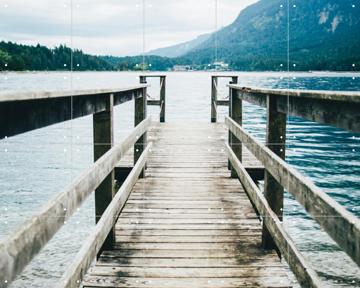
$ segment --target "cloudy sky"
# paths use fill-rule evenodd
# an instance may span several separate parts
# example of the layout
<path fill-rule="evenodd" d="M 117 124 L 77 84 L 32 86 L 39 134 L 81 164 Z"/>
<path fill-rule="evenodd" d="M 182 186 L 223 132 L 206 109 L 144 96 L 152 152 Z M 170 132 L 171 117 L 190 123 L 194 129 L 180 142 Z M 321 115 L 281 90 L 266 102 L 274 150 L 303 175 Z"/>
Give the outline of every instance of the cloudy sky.
<path fill-rule="evenodd" d="M 52 0 L 0 0 L 0 40 L 14 41 L 26 44 L 41 44 L 51 47 L 62 44 L 81 49 L 88 53 L 106 55 L 114 55 L 119 56 L 140 54 L 143 50 L 143 3 L 145 2 L 145 31 L 146 36 L 145 47 L 146 51 L 175 44 L 192 39 L 201 34 L 215 31 L 215 6 L 216 0 Z M 230 24 L 238 15 L 240 11 L 258 0 L 218 0 L 218 27 Z"/>

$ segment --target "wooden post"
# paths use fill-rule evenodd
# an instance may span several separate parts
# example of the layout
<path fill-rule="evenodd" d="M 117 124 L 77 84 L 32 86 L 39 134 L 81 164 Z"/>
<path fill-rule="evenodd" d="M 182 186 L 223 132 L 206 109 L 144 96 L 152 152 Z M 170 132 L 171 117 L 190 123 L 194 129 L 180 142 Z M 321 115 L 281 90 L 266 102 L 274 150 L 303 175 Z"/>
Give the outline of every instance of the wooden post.
<path fill-rule="evenodd" d="M 137 96 L 135 99 L 135 115 L 134 123 L 135 127 L 143 121 L 147 116 L 147 103 L 146 105 L 147 97 L 147 90 L 145 86 Z M 139 138 L 137 141 L 134 146 L 134 165 L 136 164 L 142 153 L 144 151 L 146 147 L 147 137 L 147 133 L 144 133 L 141 137 L 139 134 Z M 142 77 L 141 75 L 140 80 L 142 84 L 146 84 L 146 79 L 143 75 Z M 140 176 L 140 178 L 144 177 L 145 175 L 145 168 L 144 168 Z"/>
<path fill-rule="evenodd" d="M 217 121 L 216 103 L 217 99 L 217 89 L 218 77 L 216 76 L 212 76 L 211 79 L 211 123 L 216 123 Z"/>
<path fill-rule="evenodd" d="M 229 91 L 229 115 L 234 121 L 240 125 L 242 125 L 242 100 L 237 97 L 237 93 L 234 89 L 230 88 Z M 241 141 L 230 132 L 229 133 L 229 145 L 232 149 L 234 153 L 240 161 L 241 163 L 242 159 L 242 145 Z M 236 169 L 233 169 L 232 165 L 228 165 L 231 170 L 231 177 L 233 178 L 237 178 L 237 174 L 235 170 Z"/>
<path fill-rule="evenodd" d="M 161 109 L 160 114 L 160 123 L 164 123 L 165 121 L 165 117 L 166 99 L 166 76 L 161 76 L 160 79 L 160 105 Z"/>
<path fill-rule="evenodd" d="M 277 96 L 267 95 L 267 120 L 266 143 L 270 150 L 271 150 L 276 154 L 283 159 L 285 159 L 286 126 L 287 115 L 277 111 Z M 278 216 L 280 220 L 282 220 L 283 214 L 283 201 L 284 189 L 269 172 L 265 171 L 264 194 L 271 208 Z M 270 234 L 265 225 L 263 225 L 262 244 L 265 249 L 277 249 L 275 244 Z"/>
<path fill-rule="evenodd" d="M 102 112 L 93 114 L 93 129 L 94 151 L 94 161 L 96 161 L 104 155 L 109 150 L 113 147 L 113 103 L 114 99 L 113 94 L 109 94 L 105 112 Z M 99 221 L 102 215 L 112 200 L 115 194 L 114 179 L 114 171 L 112 171 L 102 182 L 95 191 L 95 203 L 96 223 Z M 104 250 L 112 250 L 115 239 L 115 230 L 112 229 L 100 250 L 99 255 Z"/>

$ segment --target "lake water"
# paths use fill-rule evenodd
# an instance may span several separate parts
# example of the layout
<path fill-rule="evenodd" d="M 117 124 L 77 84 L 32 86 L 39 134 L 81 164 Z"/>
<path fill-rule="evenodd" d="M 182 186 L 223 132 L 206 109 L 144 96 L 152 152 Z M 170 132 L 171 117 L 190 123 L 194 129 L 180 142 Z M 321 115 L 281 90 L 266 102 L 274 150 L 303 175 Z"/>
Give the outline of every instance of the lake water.
<path fill-rule="evenodd" d="M 0 240 L 4 240 L 7 235 L 34 213 L 52 197 L 63 190 L 78 174 L 92 163 L 92 117 L 85 117 L 79 119 L 55 125 L 6 139 L 0 140 Z M 290 117 L 288 121 L 287 138 L 287 161 L 313 180 L 320 187 L 355 215 L 360 217 L 360 135 L 317 124 L 297 118 Z M 360 270 L 337 246 L 304 211 L 293 198 L 286 194 L 284 213 L 284 221 L 286 228 L 308 260 L 316 269 L 328 287 L 360 287 Z M 94 201 L 92 196 L 50 242 L 26 269 L 22 275 L 10 287 L 52 287 L 76 253 L 94 225 Z M 69 73 L 14 73 L 0 74 L 0 91 L 9 90 L 46 90 L 103 88 L 131 86 L 139 82 L 138 73 Z M 167 86 L 167 121 L 210 121 L 210 73 L 168 73 Z M 360 91 L 360 74 L 344 73 L 298 73 L 294 74 L 280 73 L 233 73 L 239 76 L 240 85 L 257 87 Z M 264 109 L 245 103 L 244 126 L 254 135 L 264 142 L 266 117 Z M 115 142 L 120 142 L 133 126 L 133 103 L 126 103 L 115 108 Z M 150 94 L 154 97 L 158 97 L 159 83 L 151 80 Z M 222 96 L 227 94 L 226 81 L 219 83 Z M 225 107 L 220 109 L 220 121 L 227 112 Z M 157 117 L 158 109 L 151 107 L 150 113 Z"/>

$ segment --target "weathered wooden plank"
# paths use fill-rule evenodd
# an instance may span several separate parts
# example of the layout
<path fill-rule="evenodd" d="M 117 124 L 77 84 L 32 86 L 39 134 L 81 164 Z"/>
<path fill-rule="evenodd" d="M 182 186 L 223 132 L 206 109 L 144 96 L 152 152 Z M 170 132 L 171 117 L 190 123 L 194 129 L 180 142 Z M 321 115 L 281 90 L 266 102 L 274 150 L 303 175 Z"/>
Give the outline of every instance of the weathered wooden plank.
<path fill-rule="evenodd" d="M 156 278 L 229 278 L 254 277 L 258 278 L 263 277 L 270 277 L 275 275 L 280 278 L 286 276 L 282 266 L 281 268 L 272 266 L 260 267 L 246 267 L 246 266 L 238 268 L 230 267 L 203 267 L 130 267 L 115 267 L 99 266 L 91 269 L 90 274 L 97 276 L 116 276 L 118 277 L 123 275 L 127 277 Z"/>
<path fill-rule="evenodd" d="M 67 220 L 114 168 L 126 151 L 135 143 L 136 135 L 144 133 L 151 123 L 150 119 L 147 119 L 136 127 L 129 136 L 125 138 L 123 142 L 115 146 L 105 154 L 85 172 L 81 175 L 62 192 L 56 196 L 45 205 L 40 212 L 20 226 L 18 230 L 11 234 L 5 243 L 0 243 L 0 282 L 5 284 L 5 280 L 9 283 L 16 277 L 40 250 L 64 224 Z"/>
<path fill-rule="evenodd" d="M 138 160 L 133 169 L 115 196 L 110 204 L 106 209 L 96 226 L 76 256 L 74 260 L 62 277 L 59 283 L 58 287 L 68 287 L 70 288 L 78 286 L 93 260 L 99 251 L 116 221 L 116 219 L 124 205 L 137 179 L 140 175 L 146 162 L 149 151 L 151 147 L 151 143 L 143 152 L 141 156 Z"/>
<path fill-rule="evenodd" d="M 92 114 L 102 112 L 106 110 L 106 103 L 111 93 L 114 97 L 114 106 L 136 98 L 139 90 L 143 89 L 144 85 L 137 86 L 121 89 L 103 89 L 91 90 L 69 91 L 37 92 L 23 92 L 13 91 L 0 93 L 0 139 L 51 125 L 57 123 L 62 122 Z"/>
<path fill-rule="evenodd" d="M 257 230 L 255 227 L 250 230 L 245 229 L 241 230 L 240 229 L 226 230 L 209 229 L 207 230 L 169 230 L 165 229 L 149 230 L 143 230 L 133 229 L 135 230 L 117 228 L 117 235 L 124 236 L 140 236 L 138 235 L 147 236 L 235 236 L 256 235 L 260 235 L 260 226 Z"/>
<path fill-rule="evenodd" d="M 226 165 L 227 161 L 224 143 L 227 130 L 220 124 L 196 124 L 192 125 L 163 123 L 156 125 L 157 129 L 150 129 L 148 136 L 155 142 L 148 164 L 147 177 L 137 181 L 116 224 L 116 243 L 113 251 L 104 251 L 94 269 L 88 273 L 95 283 L 97 278 L 101 281 L 105 278 L 109 287 L 134 285 L 126 282 L 129 278 L 146 279 L 171 279 L 171 282 L 163 281 L 155 287 L 173 288 L 179 285 L 184 288 L 189 286 L 185 280 L 194 274 L 198 275 L 190 287 L 204 287 L 197 284 L 197 279 L 207 279 L 211 282 L 224 279 L 224 273 L 209 271 L 219 267 L 242 270 L 237 274 L 229 269 L 226 276 L 238 278 L 243 275 L 251 280 L 243 282 L 248 286 L 269 287 L 268 275 L 282 275 L 277 279 L 285 285 L 289 285 L 289 280 L 285 274 L 285 269 L 274 251 L 266 251 L 261 248 L 261 224 L 238 179 L 231 179 Z M 260 278 L 256 272 L 266 270 Z M 219 287 L 231 287 L 224 282 Z M 83 284 L 90 284 L 85 278 Z M 134 288 L 139 286 L 135 281 Z M 194 272 L 193 267 L 200 270 Z M 204 277 L 212 275 L 212 279 Z M 150 278 L 138 278 L 144 276 Z"/>
<path fill-rule="evenodd" d="M 297 170 L 293 168 L 269 149 L 259 142 L 253 137 L 246 133 L 244 129 L 227 117 L 225 121 L 231 130 L 263 164 L 266 170 L 268 170 L 272 175 L 288 192 L 292 194 L 295 198 L 306 210 L 352 259 L 356 263 L 360 266 L 360 220 L 348 211 L 337 202 L 313 184 L 313 182 L 301 175 Z"/>
<path fill-rule="evenodd" d="M 277 99 L 277 111 L 290 115 L 304 118 L 311 121 L 322 123 L 355 132 L 360 132 L 360 93 L 354 91 L 350 92 L 298 90 L 278 89 L 266 89 L 241 87 L 234 84 L 229 87 L 236 91 L 237 96 L 241 99 L 254 104 L 266 107 L 266 99 L 267 95 L 274 95 Z"/>
<path fill-rule="evenodd" d="M 121 253 L 118 257 L 113 255 L 101 257 L 97 263 L 97 266 L 120 267 L 199 267 L 203 268 L 210 267 L 244 267 L 248 266 L 253 267 L 278 267 L 283 269 L 283 265 L 279 261 L 277 257 L 273 255 L 255 254 L 244 253 L 235 255 L 232 251 L 228 252 L 224 250 L 148 250 L 139 252 L 138 250 L 125 250 L 125 253 Z"/>
<path fill-rule="evenodd" d="M 220 288 L 227 287 L 225 288 L 254 287 L 268 287 L 279 288 L 292 287 L 287 284 L 286 279 L 274 276 L 266 277 L 222 278 L 182 278 L 180 282 L 178 278 L 155 278 L 121 277 L 107 277 L 87 276 L 84 282 L 83 281 L 84 288 L 89 287 L 111 287 L 118 288 L 116 287 L 157 288 L 167 287 L 178 288 L 192 287 L 211 288 Z"/>
<path fill-rule="evenodd" d="M 164 264 L 166 261 L 172 265 L 181 265 L 186 260 L 190 260 L 186 263 L 202 263 L 208 265 L 218 266 L 225 265 L 237 266 L 242 265 L 252 265 L 252 258 L 257 265 L 261 265 L 264 259 L 264 266 L 272 263 L 277 266 L 281 266 L 279 259 L 275 253 L 270 252 L 259 249 L 253 247 L 249 247 L 251 253 L 249 253 L 245 250 L 238 250 L 235 254 L 233 250 L 219 249 L 149 249 L 144 250 L 134 249 L 125 249 L 109 251 L 104 251 L 101 258 L 98 260 L 109 263 L 113 260 L 118 262 L 117 266 L 122 262 L 118 260 L 126 258 L 128 262 L 137 263 L 135 258 L 141 259 L 139 261 L 144 261 L 142 265 L 138 266 L 150 266 L 151 262 L 146 260 L 146 258 L 157 258 L 157 261 L 162 259 Z M 223 261 L 216 262 L 216 258 Z M 157 265 L 158 261 L 153 263 Z M 208 261 L 213 259 L 213 261 Z"/>

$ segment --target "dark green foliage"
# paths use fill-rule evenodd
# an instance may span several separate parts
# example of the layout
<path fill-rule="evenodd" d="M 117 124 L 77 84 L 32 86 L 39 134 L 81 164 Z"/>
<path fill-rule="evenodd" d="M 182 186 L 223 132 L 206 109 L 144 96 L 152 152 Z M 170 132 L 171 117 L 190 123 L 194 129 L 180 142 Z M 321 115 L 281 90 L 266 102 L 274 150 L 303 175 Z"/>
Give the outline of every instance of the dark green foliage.
<path fill-rule="evenodd" d="M 19 71 L 28 70 L 36 71 L 71 70 L 71 66 L 73 63 L 73 70 L 76 71 L 95 70 L 100 71 L 107 70 L 111 70 L 114 68 L 109 63 L 99 57 L 85 54 L 80 50 L 73 50 L 73 54 L 71 49 L 63 45 L 52 49 L 40 45 L 32 46 L 22 45 L 10 42 L 0 42 L 0 71 L 3 70 Z"/>
<path fill-rule="evenodd" d="M 287 1 L 279 0 L 262 0 L 242 11 L 234 23 L 216 33 L 219 45 L 218 52 L 218 59 L 228 63 L 232 69 L 243 70 L 287 70 L 288 63 L 291 70 L 323 70 L 346 71 L 360 69 L 360 4 L 353 7 L 354 1 L 346 0 L 292 0 L 287 8 Z M 215 58 L 215 33 L 210 38 L 184 57 L 193 62 L 200 63 L 211 63 Z"/>

